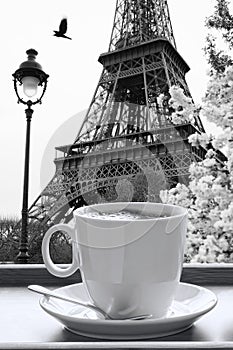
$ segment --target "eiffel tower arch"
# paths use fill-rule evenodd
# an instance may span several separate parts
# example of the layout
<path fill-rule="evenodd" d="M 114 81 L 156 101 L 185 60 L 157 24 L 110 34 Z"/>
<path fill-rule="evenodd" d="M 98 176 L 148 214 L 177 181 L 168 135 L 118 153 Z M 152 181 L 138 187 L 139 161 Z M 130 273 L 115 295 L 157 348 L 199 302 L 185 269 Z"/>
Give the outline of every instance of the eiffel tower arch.
<path fill-rule="evenodd" d="M 62 221 L 69 221 L 75 208 L 89 203 L 89 194 L 94 193 L 96 202 L 106 200 L 103 194 L 103 189 L 114 189 L 122 179 L 131 183 L 139 173 L 146 179 L 148 188 L 148 197 L 155 186 L 159 189 L 172 187 L 179 182 L 187 184 L 189 175 L 188 170 L 191 162 L 202 160 L 207 150 L 201 147 L 197 148 L 191 146 L 188 142 L 189 134 L 205 132 L 202 123 L 197 114 L 192 122 L 185 122 L 180 125 L 174 125 L 171 120 L 171 109 L 168 104 L 170 87 L 174 85 L 180 85 L 187 97 L 191 96 L 185 77 L 189 67 L 177 50 L 169 13 L 167 0 L 117 0 L 112 32 L 108 52 L 101 54 L 98 60 L 102 65 L 103 69 L 91 102 L 76 138 L 72 144 L 55 147 L 60 154 L 55 160 L 56 168 L 55 175 L 33 204 L 29 210 L 29 217 L 33 220 L 38 220 L 43 223 L 56 223 Z M 159 98 L 162 93 L 165 97 L 163 104 L 159 103 Z M 116 201 L 118 195 L 116 191 Z"/>

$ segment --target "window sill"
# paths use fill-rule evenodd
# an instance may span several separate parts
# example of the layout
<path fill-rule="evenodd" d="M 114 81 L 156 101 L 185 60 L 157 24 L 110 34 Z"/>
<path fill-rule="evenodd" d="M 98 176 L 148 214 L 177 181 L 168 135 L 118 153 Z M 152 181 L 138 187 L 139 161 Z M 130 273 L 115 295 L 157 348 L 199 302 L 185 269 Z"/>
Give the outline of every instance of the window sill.
<path fill-rule="evenodd" d="M 54 285 L 56 286 L 80 282 L 81 278 L 79 272 L 70 277 L 65 279 L 54 277 L 48 272 L 43 264 L 0 264 L 0 286 L 18 286 L 32 284 L 40 284 Z M 202 285 L 233 285 L 233 264 L 217 263 L 211 264 L 184 264 L 181 280 L 184 282 Z"/>
<path fill-rule="evenodd" d="M 80 282 L 80 274 L 77 274 L 67 279 L 62 279 L 51 276 L 47 271 L 43 265 L 6 265 L 0 265 L 0 308 L 1 312 L 0 321 L 0 349 L 88 349 L 100 348 L 123 349 L 192 349 L 233 349 L 233 333 L 232 329 L 233 319 L 233 264 L 212 264 L 204 265 L 195 264 L 185 265 L 183 270 L 182 279 L 185 282 L 207 286 L 218 296 L 218 304 L 214 309 L 198 321 L 189 329 L 181 333 L 171 336 L 153 340 L 139 341 L 104 341 L 87 338 L 70 333 L 62 328 L 58 322 L 44 312 L 39 306 L 38 302 L 40 296 L 27 290 L 27 284 L 41 284 L 53 287 L 57 286 Z"/>

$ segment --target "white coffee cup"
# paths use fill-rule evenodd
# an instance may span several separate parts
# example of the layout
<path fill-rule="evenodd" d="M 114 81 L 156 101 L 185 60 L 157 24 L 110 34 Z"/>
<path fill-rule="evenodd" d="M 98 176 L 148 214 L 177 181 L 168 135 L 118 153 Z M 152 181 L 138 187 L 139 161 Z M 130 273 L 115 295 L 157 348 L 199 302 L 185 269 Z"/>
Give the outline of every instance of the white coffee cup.
<path fill-rule="evenodd" d="M 151 314 L 156 318 L 165 317 L 174 298 L 180 279 L 182 269 L 185 240 L 187 225 L 187 209 L 178 206 L 145 202 L 132 202 L 130 203 L 114 203 L 100 204 L 79 208 L 74 211 L 74 227 L 64 224 L 55 225 L 46 232 L 42 244 L 42 253 L 45 265 L 50 273 L 59 277 L 68 277 L 80 268 L 82 279 L 92 302 L 107 313 L 113 318 L 119 319 L 144 314 Z M 64 231 L 72 238 L 72 264 L 65 269 L 57 266 L 52 262 L 49 251 L 49 244 L 51 236 L 55 231 Z M 139 213 L 143 216 L 139 219 L 117 217 L 115 214 L 123 210 Z M 90 213 L 98 212 L 102 215 L 90 214 Z M 106 218 L 106 213 L 113 215 Z"/>

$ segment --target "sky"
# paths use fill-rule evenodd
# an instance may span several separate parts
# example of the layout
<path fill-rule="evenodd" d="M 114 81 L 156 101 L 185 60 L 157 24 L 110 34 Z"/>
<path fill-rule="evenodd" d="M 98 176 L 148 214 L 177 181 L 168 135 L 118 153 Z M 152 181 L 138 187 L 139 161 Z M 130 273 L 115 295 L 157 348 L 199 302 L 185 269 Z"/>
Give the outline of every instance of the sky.
<path fill-rule="evenodd" d="M 26 49 L 33 48 L 38 51 L 37 61 L 42 65 L 44 71 L 49 75 L 48 86 L 41 105 L 34 106 L 31 129 L 29 203 L 33 202 L 54 174 L 55 168 L 53 161 L 55 154 L 54 146 L 72 144 L 77 134 L 86 110 L 89 106 L 102 71 L 102 67 L 98 60 L 99 55 L 108 50 L 115 9 L 116 0 L 40 0 L 37 5 L 30 0 L 9 0 L 0 2 L 1 19 L 0 23 L 1 41 L 1 50 L 0 65 L 1 69 L 0 92 L 0 162 L 1 166 L 0 179 L 0 217 L 21 217 L 22 199 L 26 122 L 24 110 L 25 106 L 17 103 L 17 99 L 14 91 L 12 75 L 22 62 L 26 60 Z M 204 23 L 206 17 L 213 13 L 215 0 L 168 0 L 170 14 L 178 51 L 191 68 L 186 77 L 192 95 L 195 102 L 200 103 L 206 89 L 207 79 L 207 66 L 203 50 L 205 42 L 206 30 Z M 72 41 L 53 37 L 53 30 L 58 29 L 60 21 L 65 15 L 68 19 L 68 28 L 67 35 L 72 37 Z M 212 132 L 213 126 L 207 125 L 208 131 Z"/>

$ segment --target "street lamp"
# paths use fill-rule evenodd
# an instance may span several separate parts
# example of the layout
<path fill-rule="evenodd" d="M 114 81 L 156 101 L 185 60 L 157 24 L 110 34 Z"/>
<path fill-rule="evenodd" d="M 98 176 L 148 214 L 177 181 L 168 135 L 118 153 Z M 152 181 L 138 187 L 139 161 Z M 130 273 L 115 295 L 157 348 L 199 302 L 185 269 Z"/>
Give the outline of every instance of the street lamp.
<path fill-rule="evenodd" d="M 18 99 L 18 103 L 21 103 L 27 105 L 27 109 L 25 110 L 27 123 L 26 130 L 25 162 L 24 171 L 23 203 L 22 206 L 22 223 L 20 245 L 17 260 L 21 263 L 27 263 L 29 258 L 28 249 L 28 197 L 29 175 L 29 162 L 30 140 L 30 124 L 33 112 L 31 106 L 42 102 L 42 98 L 46 90 L 48 77 L 49 77 L 42 69 L 41 65 L 35 60 L 38 53 L 35 49 L 30 49 L 25 52 L 28 56 L 27 61 L 23 62 L 15 72 L 13 75 L 14 79 L 14 88 Z"/>

